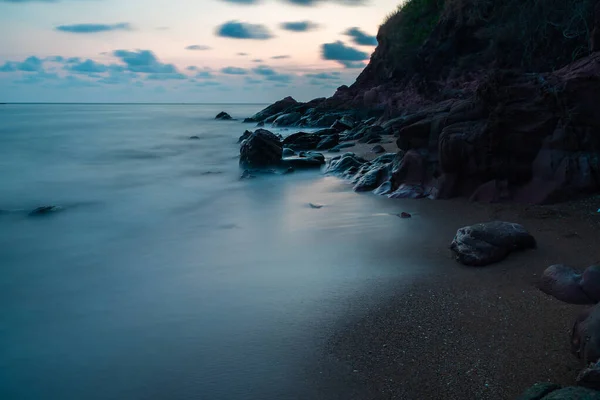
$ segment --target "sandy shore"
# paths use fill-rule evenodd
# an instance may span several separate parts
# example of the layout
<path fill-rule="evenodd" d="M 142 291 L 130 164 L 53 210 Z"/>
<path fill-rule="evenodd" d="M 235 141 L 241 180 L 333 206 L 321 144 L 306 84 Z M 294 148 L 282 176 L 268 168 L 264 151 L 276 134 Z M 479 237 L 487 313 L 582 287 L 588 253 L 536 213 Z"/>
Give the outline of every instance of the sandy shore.
<path fill-rule="evenodd" d="M 464 200 L 387 200 L 397 205 L 398 212 L 408 211 L 414 214 L 412 219 L 399 221 L 412 224 L 415 231 L 410 254 L 390 247 L 382 256 L 416 260 L 423 270 L 418 279 L 407 285 L 402 282 L 391 282 L 390 287 L 380 289 L 385 301 L 358 318 L 341 321 L 337 331 L 326 344 L 321 371 L 324 398 L 335 399 L 335 389 L 328 377 L 342 377 L 345 387 L 356 387 L 356 399 L 513 399 L 534 383 L 548 381 L 571 385 L 582 365 L 570 352 L 569 334 L 574 318 L 583 307 L 562 303 L 541 293 L 535 286 L 544 269 L 551 264 L 562 263 L 583 268 L 600 261 L 598 242 L 600 231 L 600 197 L 552 206 L 533 206 L 500 204 L 490 205 L 470 203 Z M 521 223 L 537 238 L 538 249 L 513 254 L 502 262 L 481 268 L 465 267 L 452 260 L 448 247 L 458 227 L 495 219 Z M 346 149 L 371 158 L 375 155 L 368 151 L 373 145 Z M 390 145 L 388 151 L 394 151 L 395 145 Z"/>

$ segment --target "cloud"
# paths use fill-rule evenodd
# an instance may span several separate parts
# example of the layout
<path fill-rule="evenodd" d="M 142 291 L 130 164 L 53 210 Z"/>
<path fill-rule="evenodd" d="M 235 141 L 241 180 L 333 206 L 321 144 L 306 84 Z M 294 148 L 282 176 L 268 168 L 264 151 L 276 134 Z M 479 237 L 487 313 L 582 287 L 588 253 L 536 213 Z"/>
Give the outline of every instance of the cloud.
<path fill-rule="evenodd" d="M 43 71 L 43 60 L 35 56 L 31 56 L 20 62 L 7 61 L 4 65 L 0 66 L 0 72 L 13 72 L 17 71 L 30 72 L 39 72 Z"/>
<path fill-rule="evenodd" d="M 282 59 L 288 59 L 292 57 L 289 55 L 277 55 L 279 56 L 274 56 L 270 58 L 273 59 L 277 59 L 275 60 Z"/>
<path fill-rule="evenodd" d="M 248 56 L 248 53 L 242 52 L 240 52 L 235 55 L 239 56 Z"/>
<path fill-rule="evenodd" d="M 226 67 L 221 69 L 221 72 L 225 74 L 232 75 L 245 75 L 249 72 L 245 69 L 236 67 Z"/>
<path fill-rule="evenodd" d="M 161 81 L 172 80 L 180 80 L 187 79 L 187 76 L 183 74 L 178 72 L 173 72 L 175 73 L 160 73 L 150 74 L 147 76 L 147 80 Z"/>
<path fill-rule="evenodd" d="M 13 83 L 22 84 L 39 84 L 45 82 L 49 80 L 51 81 L 55 81 L 59 79 L 58 75 L 54 73 L 49 73 L 42 71 L 35 74 L 29 74 L 25 76 L 20 79 L 14 81 Z"/>
<path fill-rule="evenodd" d="M 202 82 L 198 82 L 197 81 L 196 86 L 201 87 L 207 87 L 214 86 L 212 87 L 220 86 L 222 85 L 218 82 L 212 81 L 204 81 Z"/>
<path fill-rule="evenodd" d="M 216 35 L 221 37 L 237 39 L 243 39 L 266 40 L 270 39 L 274 37 L 270 31 L 264 25 L 246 23 L 237 21 L 229 21 L 216 28 Z"/>
<path fill-rule="evenodd" d="M 201 51 L 210 50 L 211 48 L 211 47 L 203 45 L 192 45 L 185 47 L 186 50 L 195 51 Z"/>
<path fill-rule="evenodd" d="M 79 57 L 70 57 L 72 58 L 67 58 L 65 62 L 68 64 L 74 63 L 78 63 L 82 61 L 81 60 Z"/>
<path fill-rule="evenodd" d="M 129 23 L 117 23 L 115 24 L 83 24 L 65 25 L 61 25 L 55 28 L 55 30 L 63 32 L 81 34 L 89 34 L 105 32 L 114 31 L 129 31 L 133 29 Z"/>
<path fill-rule="evenodd" d="M 262 63 L 264 61 L 261 59 L 253 59 L 252 62 L 258 63 Z"/>
<path fill-rule="evenodd" d="M 126 66 L 127 70 L 134 72 L 159 74 L 161 73 L 170 74 L 179 73 L 173 64 L 165 64 L 160 62 L 151 50 L 138 50 L 134 51 L 122 50 L 116 50 L 112 54 L 121 60 Z"/>
<path fill-rule="evenodd" d="M 65 69 L 75 73 L 87 74 L 92 73 L 104 73 L 109 71 L 109 67 L 104 64 L 98 63 L 90 59 L 85 60 L 85 61 L 68 66 Z"/>
<path fill-rule="evenodd" d="M 97 81 L 99 83 L 111 85 L 124 84 L 128 84 L 133 83 L 134 85 L 140 83 L 132 81 L 140 76 L 138 74 L 130 72 L 123 72 L 114 70 L 110 70 L 107 77 L 103 77 Z"/>
<path fill-rule="evenodd" d="M 223 1 L 236 4 L 247 5 L 252 5 L 257 4 L 261 2 L 261 0 L 223 0 Z"/>
<path fill-rule="evenodd" d="M 195 76 L 195 78 L 200 79 L 213 79 L 216 77 L 209 71 L 199 71 Z"/>
<path fill-rule="evenodd" d="M 331 60 L 336 61 L 348 68 L 361 68 L 365 64 L 359 61 L 368 59 L 368 54 L 352 47 L 350 47 L 345 45 L 340 41 L 332 43 L 327 43 L 322 45 L 321 57 L 325 60 Z"/>
<path fill-rule="evenodd" d="M 327 2 L 340 4 L 346 6 L 360 6 L 366 4 L 368 0 L 335 0 L 331 1 L 323 0 L 282 0 L 283 2 L 299 6 L 310 7 L 319 5 L 319 4 Z"/>
<path fill-rule="evenodd" d="M 198 67 L 194 66 L 188 66 L 186 69 L 186 70 L 191 71 L 198 71 L 199 69 Z"/>
<path fill-rule="evenodd" d="M 345 68 L 352 69 L 356 69 L 363 68 L 367 65 L 363 62 L 359 62 L 361 61 L 355 62 L 357 61 L 351 61 L 341 60 L 337 62 L 341 63 Z"/>
<path fill-rule="evenodd" d="M 368 46 L 377 46 L 377 40 L 375 36 L 368 35 L 368 34 L 362 31 L 357 27 L 352 27 L 345 31 L 344 34 L 345 35 L 352 37 L 352 41 L 357 45 Z"/>
<path fill-rule="evenodd" d="M 250 77 L 246 77 L 244 81 L 247 84 L 254 85 L 263 83 L 263 81 L 253 78 Z"/>
<path fill-rule="evenodd" d="M 56 62 L 57 62 L 61 63 L 65 61 L 65 58 L 61 56 L 50 56 L 45 59 L 45 61 Z"/>
<path fill-rule="evenodd" d="M 333 72 L 329 73 L 323 72 L 321 73 L 311 73 L 303 75 L 306 76 L 304 77 L 320 80 L 336 80 L 340 79 L 339 75 L 341 74 L 338 72 Z"/>
<path fill-rule="evenodd" d="M 281 23 L 280 26 L 281 29 L 294 32 L 305 32 L 317 29 L 319 25 L 313 22 L 306 20 L 307 21 L 285 22 Z"/>
<path fill-rule="evenodd" d="M 266 80 L 278 82 L 290 82 L 294 76 L 285 74 L 280 74 L 276 71 L 266 66 L 262 65 L 251 70 L 256 74 L 263 76 Z"/>

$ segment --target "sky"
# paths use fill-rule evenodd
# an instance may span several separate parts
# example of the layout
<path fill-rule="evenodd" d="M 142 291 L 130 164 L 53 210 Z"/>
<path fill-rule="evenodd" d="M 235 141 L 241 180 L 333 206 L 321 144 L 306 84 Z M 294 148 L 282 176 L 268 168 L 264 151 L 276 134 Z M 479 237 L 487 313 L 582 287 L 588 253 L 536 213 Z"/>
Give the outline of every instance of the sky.
<path fill-rule="evenodd" d="M 337 87 L 353 83 L 368 61 L 377 43 L 375 35 L 384 18 L 398 6 L 400 0 L 0 0 L 0 102 L 155 102 L 254 103 L 271 102 L 289 95 L 301 101 L 332 95 Z"/>

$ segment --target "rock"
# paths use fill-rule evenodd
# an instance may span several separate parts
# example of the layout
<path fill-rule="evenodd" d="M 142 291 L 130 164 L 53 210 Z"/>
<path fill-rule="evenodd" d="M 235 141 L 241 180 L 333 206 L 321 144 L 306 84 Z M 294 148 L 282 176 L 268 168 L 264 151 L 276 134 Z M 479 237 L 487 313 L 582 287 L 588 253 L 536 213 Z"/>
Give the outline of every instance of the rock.
<path fill-rule="evenodd" d="M 297 150 L 309 150 L 316 149 L 322 138 L 316 134 L 303 132 L 297 132 L 286 137 L 283 141 L 283 145 L 292 149 Z"/>
<path fill-rule="evenodd" d="M 386 151 L 384 147 L 380 145 L 375 145 L 371 150 L 372 152 L 377 154 L 384 153 Z"/>
<path fill-rule="evenodd" d="M 251 119 L 260 122 L 272 116 L 280 113 L 290 108 L 299 104 L 296 100 L 291 97 L 287 97 L 274 103 L 252 116 Z"/>
<path fill-rule="evenodd" d="M 451 244 L 450 248 L 454 254 L 457 260 L 463 264 L 471 266 L 482 266 L 500 261 L 506 257 L 511 252 L 536 247 L 535 239 L 519 224 L 500 221 L 491 221 L 493 222 L 481 223 L 465 227 L 459 229 Z"/>
<path fill-rule="evenodd" d="M 331 159 L 325 173 L 342 174 L 346 174 L 350 169 L 354 168 L 358 168 L 362 166 L 366 161 L 352 153 L 346 153 L 341 156 L 338 156 Z"/>
<path fill-rule="evenodd" d="M 323 207 L 323 205 L 311 203 L 309 203 L 309 206 L 314 209 L 319 209 Z"/>
<path fill-rule="evenodd" d="M 517 400 L 540 400 L 545 398 L 545 396 L 554 391 L 561 389 L 561 385 L 550 383 L 545 382 L 543 383 L 537 383 L 532 386 L 525 391 L 522 395 L 517 398 Z"/>
<path fill-rule="evenodd" d="M 251 179 L 257 177 L 251 173 L 250 170 L 245 169 L 242 173 L 240 177 L 240 180 L 247 179 Z"/>
<path fill-rule="evenodd" d="M 193 140 L 197 140 L 200 139 L 199 136 L 193 135 L 194 136 L 190 136 L 189 139 Z"/>
<path fill-rule="evenodd" d="M 277 127 L 286 126 L 291 126 L 294 124 L 299 121 L 302 116 L 303 115 L 297 112 L 294 112 L 290 113 L 281 115 L 274 120 L 273 122 L 273 126 L 279 126 Z"/>
<path fill-rule="evenodd" d="M 402 212 L 399 216 L 400 218 L 407 219 L 412 217 L 412 215 L 406 212 Z"/>
<path fill-rule="evenodd" d="M 348 142 L 346 143 L 341 143 L 334 147 L 335 148 L 330 149 L 330 151 L 340 151 L 343 149 L 355 146 L 357 144 L 353 142 Z"/>
<path fill-rule="evenodd" d="M 600 293 L 596 288 L 599 283 L 598 278 L 598 266 L 589 267 L 593 269 L 587 276 L 585 284 L 588 288 L 589 294 L 585 291 L 583 286 L 585 273 L 582 273 L 574 269 L 564 265 L 559 264 L 548 267 L 544 272 L 542 276 L 538 287 L 541 291 L 567 303 L 578 304 L 596 304 L 600 299 Z"/>
<path fill-rule="evenodd" d="M 371 169 L 363 175 L 359 179 L 353 188 L 357 192 L 369 191 L 373 190 L 379 186 L 385 173 L 384 168 L 382 166 Z"/>
<path fill-rule="evenodd" d="M 567 387 L 560 389 L 552 391 L 549 394 L 542 398 L 544 400 L 600 400 L 600 392 L 589 389 L 582 387 Z"/>
<path fill-rule="evenodd" d="M 238 142 L 239 143 L 240 143 L 245 140 L 249 138 L 252 133 L 251 131 L 247 130 L 239 137 Z"/>
<path fill-rule="evenodd" d="M 331 125 L 331 129 L 335 130 L 337 132 L 341 132 L 346 130 L 351 129 L 354 127 L 354 123 L 351 121 L 349 117 L 345 116 L 339 119 L 338 119 Z"/>
<path fill-rule="evenodd" d="M 290 157 L 295 155 L 295 152 L 291 149 L 287 148 L 283 148 L 282 155 L 282 157 Z"/>
<path fill-rule="evenodd" d="M 56 212 L 61 211 L 63 208 L 59 206 L 51 205 L 47 206 L 42 206 L 37 208 L 33 210 L 28 214 L 31 216 L 38 216 L 47 215 Z"/>
<path fill-rule="evenodd" d="M 232 118 L 228 113 L 224 112 L 220 112 L 215 118 L 215 119 L 220 120 L 232 120 Z"/>
<path fill-rule="evenodd" d="M 308 151 L 304 151 L 306 152 L 300 152 L 299 155 L 300 157 L 313 158 L 318 160 L 323 163 L 325 163 L 325 158 L 323 154 L 318 152 Z"/>
<path fill-rule="evenodd" d="M 388 195 L 392 190 L 392 186 L 390 181 L 385 181 L 387 182 L 382 183 L 378 188 L 373 191 L 374 194 L 379 195 Z"/>
<path fill-rule="evenodd" d="M 245 168 L 262 168 L 279 164 L 283 151 L 280 139 L 272 133 L 263 129 L 258 129 L 247 138 L 242 144 L 240 150 L 240 165 Z"/>
<path fill-rule="evenodd" d="M 576 379 L 577 385 L 580 386 L 595 390 L 600 390 L 600 362 L 595 363 L 590 365 L 579 373 Z"/>
<path fill-rule="evenodd" d="M 395 199 L 401 198 L 418 199 L 427 197 L 427 194 L 425 190 L 422 185 L 405 184 L 401 184 L 398 188 L 388 195 L 389 198 L 397 198 Z"/>
<path fill-rule="evenodd" d="M 332 148 L 339 144 L 339 135 L 337 134 L 332 134 L 334 135 L 330 135 L 323 137 L 323 138 L 318 144 L 316 148 L 318 150 L 327 150 Z"/>
<path fill-rule="evenodd" d="M 257 121 L 252 118 L 245 118 L 243 121 L 243 123 L 256 123 Z"/>
<path fill-rule="evenodd" d="M 295 156 L 291 157 L 287 157 L 281 160 L 281 164 L 285 167 L 290 167 L 296 169 L 306 169 L 319 168 L 326 162 L 318 157 L 304 157 Z"/>
<path fill-rule="evenodd" d="M 265 122 L 263 121 L 261 121 L 257 123 L 256 127 L 263 127 L 265 126 Z"/>
<path fill-rule="evenodd" d="M 370 133 L 365 135 L 357 141 L 360 143 L 365 143 L 372 144 L 381 142 L 382 139 L 380 135 L 372 133 Z"/>

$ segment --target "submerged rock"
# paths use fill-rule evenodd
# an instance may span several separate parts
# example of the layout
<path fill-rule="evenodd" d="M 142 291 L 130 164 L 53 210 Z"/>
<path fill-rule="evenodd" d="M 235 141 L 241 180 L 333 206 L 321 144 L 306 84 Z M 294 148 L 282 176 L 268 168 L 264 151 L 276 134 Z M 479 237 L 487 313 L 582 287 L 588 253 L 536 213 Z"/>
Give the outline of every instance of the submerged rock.
<path fill-rule="evenodd" d="M 38 216 L 47 215 L 56 212 L 61 211 L 63 208 L 59 206 L 51 205 L 47 206 L 42 206 L 37 208 L 33 210 L 28 214 L 31 216 Z"/>
<path fill-rule="evenodd" d="M 406 212 L 402 212 L 399 216 L 400 218 L 407 219 L 412 217 L 412 215 Z"/>
<path fill-rule="evenodd" d="M 514 223 L 499 221 L 491 221 L 493 222 L 481 223 L 461 228 L 458 230 L 451 244 L 450 248 L 453 252 L 457 260 L 463 264 L 471 266 L 483 266 L 500 261 L 506 257 L 511 252 L 535 247 L 536 243 L 534 237 L 528 233 L 522 225 Z"/>
<path fill-rule="evenodd" d="M 195 135 L 191 136 L 190 135 L 189 139 L 193 140 L 197 140 L 200 139 L 199 136 Z"/>
<path fill-rule="evenodd" d="M 262 129 L 258 129 L 247 138 L 242 144 L 240 148 L 240 166 L 247 168 L 261 168 L 278 165 L 282 157 L 283 148 L 280 139 L 275 135 L 269 131 Z"/>
<path fill-rule="evenodd" d="M 228 113 L 224 112 L 220 112 L 215 118 L 215 119 L 220 120 L 232 120 L 232 118 Z"/>
<path fill-rule="evenodd" d="M 374 153 L 377 154 L 384 153 L 386 151 L 384 147 L 380 145 L 376 145 L 370 150 Z"/>

